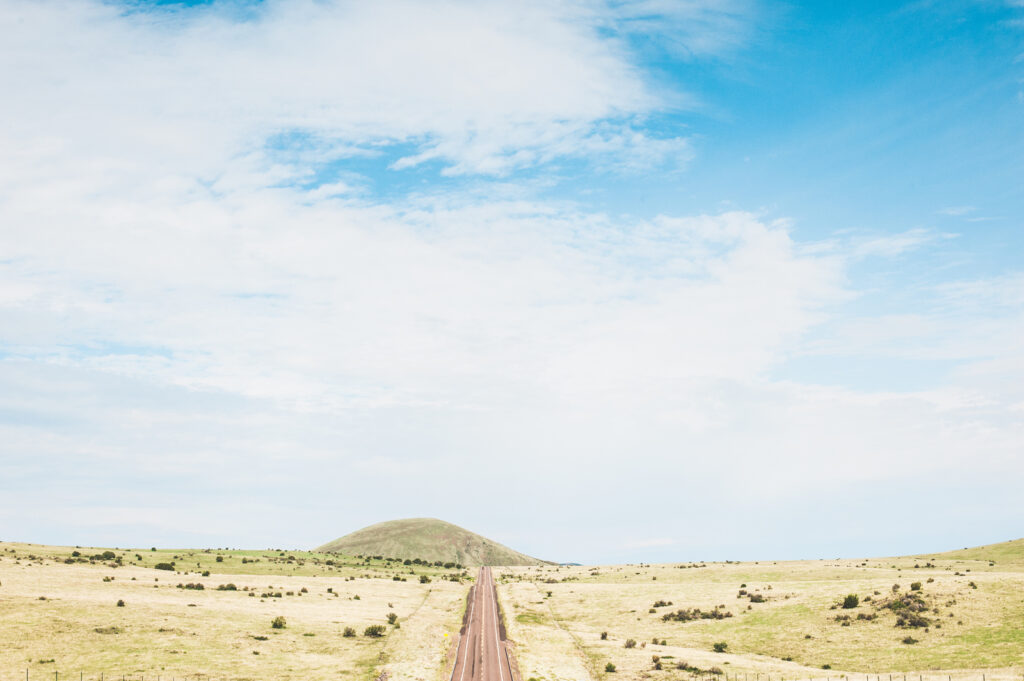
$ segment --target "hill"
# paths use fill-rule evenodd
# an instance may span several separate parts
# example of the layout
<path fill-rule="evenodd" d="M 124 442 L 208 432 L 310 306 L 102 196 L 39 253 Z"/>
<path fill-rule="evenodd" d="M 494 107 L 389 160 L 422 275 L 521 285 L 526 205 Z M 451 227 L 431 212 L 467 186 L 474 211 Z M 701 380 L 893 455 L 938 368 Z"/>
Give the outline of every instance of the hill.
<path fill-rule="evenodd" d="M 940 559 L 951 559 L 989 561 L 1000 563 L 1024 563 L 1024 538 L 1005 542 L 933 554 L 920 554 L 920 558 L 930 557 Z"/>
<path fill-rule="evenodd" d="M 319 547 L 318 551 L 335 553 L 371 555 L 408 559 L 418 558 L 431 562 L 437 561 L 458 563 L 467 566 L 496 565 L 541 565 L 545 562 L 515 551 L 505 546 L 455 525 L 441 520 L 428 518 L 417 518 L 388 521 L 375 524 L 344 536 Z"/>

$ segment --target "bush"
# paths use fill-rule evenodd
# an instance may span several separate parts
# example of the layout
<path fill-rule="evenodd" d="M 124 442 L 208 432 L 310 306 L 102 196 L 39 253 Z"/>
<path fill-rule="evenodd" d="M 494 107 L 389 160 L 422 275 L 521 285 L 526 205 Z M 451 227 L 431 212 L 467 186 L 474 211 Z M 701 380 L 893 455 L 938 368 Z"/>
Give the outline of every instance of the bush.
<path fill-rule="evenodd" d="M 363 635 L 367 637 L 379 637 L 383 636 L 386 630 L 384 625 L 370 625 L 364 630 Z"/>
<path fill-rule="evenodd" d="M 919 641 L 910 636 L 908 636 L 903 639 L 902 638 L 902 643 L 910 645 L 915 644 Z"/>
<path fill-rule="evenodd" d="M 606 631 L 602 632 L 601 631 L 600 638 L 602 640 L 607 640 L 608 638 L 608 632 Z"/>
<path fill-rule="evenodd" d="M 215 561 L 219 563 L 223 562 L 223 556 L 218 556 L 220 555 L 216 556 Z"/>
<path fill-rule="evenodd" d="M 237 591 L 237 586 L 233 583 L 224 584 L 220 585 L 215 589 L 222 591 Z"/>
<path fill-rule="evenodd" d="M 918 582 L 914 582 L 910 585 L 910 589 L 913 591 L 920 591 L 922 588 L 922 584 L 919 580 Z"/>
<path fill-rule="evenodd" d="M 392 612 L 390 612 L 387 616 L 388 623 L 394 625 L 397 621 L 398 617 L 396 613 Z"/>
<path fill-rule="evenodd" d="M 636 642 L 634 639 L 630 638 L 625 641 L 624 646 L 624 647 L 628 649 L 633 648 L 636 646 Z"/>
<path fill-rule="evenodd" d="M 614 663 L 608 662 L 605 667 L 605 672 L 608 673 L 612 673 L 616 672 L 616 667 Z"/>
<path fill-rule="evenodd" d="M 420 575 L 419 580 L 420 583 L 429 583 L 431 582 L 430 578 L 426 575 Z"/>
<path fill-rule="evenodd" d="M 271 625 L 273 629 L 282 629 L 286 628 L 286 619 L 282 616 L 276 616 L 272 621 Z"/>
<path fill-rule="evenodd" d="M 118 600 L 116 604 L 117 607 L 125 607 L 125 601 L 123 600 Z"/>
<path fill-rule="evenodd" d="M 344 628 L 343 637 L 356 637 L 356 630 L 352 627 L 348 626 Z"/>
<path fill-rule="evenodd" d="M 662 616 L 662 620 L 667 622 L 672 621 L 687 622 L 702 619 L 719 620 L 733 617 L 731 612 L 722 610 L 720 606 L 716 606 L 711 610 L 703 611 L 699 608 L 683 609 L 667 613 Z"/>
<path fill-rule="evenodd" d="M 725 642 L 717 642 L 713 644 L 713 650 L 718 653 L 722 653 L 726 651 L 729 645 Z"/>
<path fill-rule="evenodd" d="M 849 609 L 856 608 L 859 604 L 859 597 L 855 594 L 848 594 L 844 599 L 842 605 L 843 609 Z"/>

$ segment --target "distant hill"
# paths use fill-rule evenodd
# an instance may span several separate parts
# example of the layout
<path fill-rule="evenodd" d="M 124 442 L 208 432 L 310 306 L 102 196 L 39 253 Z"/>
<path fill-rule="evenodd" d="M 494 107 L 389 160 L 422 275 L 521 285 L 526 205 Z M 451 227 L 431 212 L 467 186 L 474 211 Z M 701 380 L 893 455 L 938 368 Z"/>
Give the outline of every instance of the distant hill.
<path fill-rule="evenodd" d="M 498 543 L 442 520 L 426 518 L 387 521 L 372 525 L 325 544 L 316 550 L 323 552 L 370 555 L 408 559 L 420 558 L 432 562 L 438 561 L 458 563 L 467 566 L 496 565 L 539 565 L 545 562 L 515 551 Z"/>
<path fill-rule="evenodd" d="M 955 559 L 991 561 L 999 563 L 1024 563 L 1024 538 L 1005 542 L 933 554 L 919 554 L 921 558 Z"/>

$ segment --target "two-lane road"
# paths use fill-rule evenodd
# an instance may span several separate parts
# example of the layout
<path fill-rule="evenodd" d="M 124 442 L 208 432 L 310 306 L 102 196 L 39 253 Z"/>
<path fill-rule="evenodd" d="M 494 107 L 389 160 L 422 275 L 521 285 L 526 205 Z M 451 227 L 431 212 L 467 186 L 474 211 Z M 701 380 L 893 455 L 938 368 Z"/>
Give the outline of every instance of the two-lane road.
<path fill-rule="evenodd" d="M 513 681 L 509 658 L 501 632 L 497 604 L 496 592 L 490 568 L 482 567 L 479 572 L 476 585 L 472 589 L 468 606 L 465 630 L 460 639 L 456 660 L 452 675 L 452 681 Z"/>

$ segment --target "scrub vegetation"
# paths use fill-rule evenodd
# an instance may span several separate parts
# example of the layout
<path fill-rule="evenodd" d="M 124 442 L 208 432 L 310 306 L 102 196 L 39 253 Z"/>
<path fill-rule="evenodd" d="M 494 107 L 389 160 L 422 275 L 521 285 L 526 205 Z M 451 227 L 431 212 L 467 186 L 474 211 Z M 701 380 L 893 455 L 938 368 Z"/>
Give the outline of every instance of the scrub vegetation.
<path fill-rule="evenodd" d="M 778 674 L 780 678 L 804 679 L 892 673 L 943 679 L 1021 679 L 1024 668 L 1024 540 L 989 547 L 901 558 L 741 563 L 735 562 L 656 565 L 518 567 L 498 569 L 499 595 L 511 617 L 509 636 L 516 641 L 523 676 L 549 680 L 605 676 L 606 666 L 613 665 L 616 679 L 688 679 L 693 675 Z"/>
<path fill-rule="evenodd" d="M 458 633 L 471 571 L 393 558 L 279 550 L 243 551 L 220 549 L 106 549 L 0 543 L 0 669 L 30 673 L 30 678 L 99 677 L 181 677 L 198 675 L 223 679 L 372 679 L 387 671 L 389 679 L 441 679 L 447 652 Z"/>

